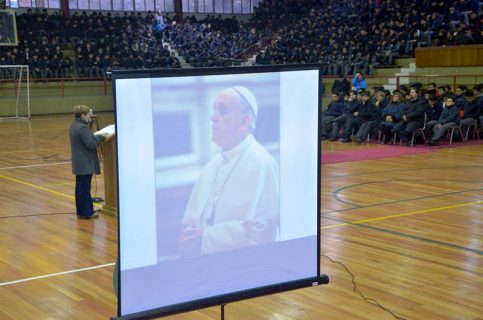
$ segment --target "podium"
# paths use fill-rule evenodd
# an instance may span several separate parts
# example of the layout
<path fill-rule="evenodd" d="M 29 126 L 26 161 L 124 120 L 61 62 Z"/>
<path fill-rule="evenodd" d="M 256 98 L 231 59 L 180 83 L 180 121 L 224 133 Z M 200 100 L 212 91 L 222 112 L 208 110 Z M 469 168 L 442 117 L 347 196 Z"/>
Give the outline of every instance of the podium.
<path fill-rule="evenodd" d="M 103 144 L 102 153 L 102 157 L 104 164 L 103 170 L 104 172 L 104 183 L 105 201 L 103 205 L 102 210 L 113 215 L 117 216 L 117 174 L 116 170 L 117 166 L 116 157 L 116 136 L 114 135 L 106 139 Z"/>
<path fill-rule="evenodd" d="M 117 166 L 116 155 L 116 137 L 114 124 L 107 127 L 94 133 L 95 135 L 100 134 L 107 133 L 107 136 L 102 144 L 101 153 L 103 164 L 104 188 L 104 195 L 105 201 L 102 207 L 102 211 L 112 215 L 117 216 L 117 174 L 116 170 Z"/>

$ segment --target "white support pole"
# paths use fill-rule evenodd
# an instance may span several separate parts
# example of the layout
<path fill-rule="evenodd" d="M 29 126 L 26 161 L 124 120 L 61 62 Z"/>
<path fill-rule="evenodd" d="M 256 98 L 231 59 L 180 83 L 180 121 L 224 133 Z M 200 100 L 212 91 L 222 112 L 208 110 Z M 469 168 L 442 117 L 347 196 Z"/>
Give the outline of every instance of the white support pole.
<path fill-rule="evenodd" d="M 27 73 L 26 72 L 27 82 L 27 101 L 28 115 L 28 119 L 29 121 L 31 116 L 30 111 L 30 93 L 29 80 L 30 76 L 29 71 L 29 67 L 30 66 L 26 65 Z"/>
<path fill-rule="evenodd" d="M 19 118 L 19 111 L 18 113 L 19 106 L 20 94 L 22 81 L 23 67 L 24 66 L 20 66 L 19 73 L 18 84 L 17 91 L 16 108 L 16 118 Z"/>
<path fill-rule="evenodd" d="M 0 119 L 17 119 L 30 120 L 31 115 L 30 104 L 30 88 L 29 65 L 0 65 L 0 69 L 4 69 L 19 70 L 19 75 L 17 83 L 18 85 L 17 90 L 15 90 L 16 94 L 15 103 L 15 112 L 14 116 L 0 117 Z M 20 115 L 19 108 L 21 101 L 20 96 L 22 92 L 22 81 L 26 81 L 26 93 L 27 97 L 26 101 L 27 107 L 27 115 Z M 23 73 L 26 69 L 26 79 L 23 78 Z M 13 83 L 15 83 L 15 77 L 12 77 Z M 14 74 L 12 71 L 12 75 Z"/>

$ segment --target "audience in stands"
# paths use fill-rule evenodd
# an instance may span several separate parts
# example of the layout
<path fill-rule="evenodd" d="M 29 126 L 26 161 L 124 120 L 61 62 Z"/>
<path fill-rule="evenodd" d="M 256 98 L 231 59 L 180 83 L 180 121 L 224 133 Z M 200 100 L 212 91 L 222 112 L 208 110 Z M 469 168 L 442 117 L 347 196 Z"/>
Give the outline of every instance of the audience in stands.
<path fill-rule="evenodd" d="M 266 34 L 273 34 L 274 38 L 270 45 L 257 57 L 257 61 L 262 64 L 305 63 L 318 62 L 326 65 L 324 72 L 329 75 L 343 74 L 348 75 L 360 71 L 365 74 L 372 74 L 374 67 L 392 65 L 395 56 L 412 56 L 417 47 L 436 45 L 441 46 L 482 43 L 480 28 L 482 19 L 478 13 L 479 5 L 470 0 L 450 1 L 449 6 L 447 1 L 423 1 L 411 0 L 403 2 L 390 0 L 382 1 L 342 1 L 334 0 L 324 1 L 308 0 L 304 1 L 292 0 L 264 0 L 254 15 L 260 29 Z"/>
<path fill-rule="evenodd" d="M 238 22 L 235 18 L 227 19 L 223 19 L 219 17 L 208 16 L 206 19 L 198 21 L 193 17 L 186 20 L 184 24 L 176 24 L 172 23 L 165 28 L 163 32 L 165 40 L 169 41 L 178 52 L 181 55 L 185 58 L 186 62 L 195 67 L 230 66 L 237 62 L 235 58 L 252 44 L 256 43 L 259 39 L 259 33 L 249 25 Z"/>
<path fill-rule="evenodd" d="M 256 62 L 262 64 L 320 63 L 324 65 L 324 73 L 330 75 L 372 74 L 375 67 L 392 65 L 396 56 L 412 56 L 417 47 L 434 45 L 441 46 L 482 43 L 481 27 L 482 23 L 479 5 L 475 0 L 427 1 L 409 0 L 405 1 L 385 0 L 357 1 L 343 0 L 263 0 L 250 20 L 243 22 L 233 18 L 209 16 L 202 20 L 190 16 L 182 24 L 154 13 L 74 12 L 67 21 L 57 12 L 49 13 L 44 9 L 30 9 L 17 17 L 18 47 L 0 47 L 0 56 L 5 57 L 1 62 L 7 64 L 30 64 L 33 77 L 54 77 L 67 75 L 77 77 L 102 77 L 114 69 L 153 68 L 176 68 L 181 66 L 178 54 L 191 66 L 225 66 L 239 63 L 238 58 L 244 58 L 248 48 L 255 46 L 269 37 L 268 45 L 256 55 Z M 74 50 L 65 57 L 66 49 Z"/>
<path fill-rule="evenodd" d="M 173 55 L 163 43 L 161 38 L 156 38 L 153 28 L 156 24 L 156 17 L 150 12 L 144 15 L 140 13 L 110 13 L 94 12 L 90 14 L 74 12 L 68 21 L 64 21 L 57 12 L 48 15 L 47 10 L 30 9 L 26 13 L 18 15 L 17 24 L 19 43 L 18 47 L 0 48 L 0 54 L 5 53 L 10 59 L 4 64 L 29 64 L 31 72 L 33 78 L 85 77 L 105 77 L 106 73 L 114 69 L 167 68 L 180 67 L 180 63 L 177 57 Z M 64 51 L 67 49 L 73 50 L 73 55 L 65 56 Z"/>

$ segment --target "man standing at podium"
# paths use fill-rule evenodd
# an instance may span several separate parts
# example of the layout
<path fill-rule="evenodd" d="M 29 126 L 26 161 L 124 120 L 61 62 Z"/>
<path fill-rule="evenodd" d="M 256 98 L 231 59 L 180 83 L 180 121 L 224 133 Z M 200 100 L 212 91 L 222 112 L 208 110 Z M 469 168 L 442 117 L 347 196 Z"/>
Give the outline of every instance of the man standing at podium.
<path fill-rule="evenodd" d="M 279 228 L 279 167 L 275 160 L 255 139 L 252 134 L 254 129 L 258 112 L 258 105 L 252 92 L 245 87 L 235 86 L 222 91 L 215 100 L 213 113 L 211 117 L 213 142 L 221 148 L 221 152 L 212 159 L 203 169 L 198 180 L 193 189 L 185 211 L 183 222 L 184 228 L 180 237 L 180 254 L 186 256 L 219 252 L 276 241 Z"/>
<path fill-rule="evenodd" d="M 80 219 L 94 219 L 99 217 L 98 210 L 94 211 L 91 193 L 91 183 L 93 174 L 100 174 L 100 169 L 99 160 L 97 152 L 97 146 L 106 139 L 104 135 L 94 135 L 89 127 L 92 112 L 90 108 L 84 105 L 76 105 L 73 110 L 75 118 L 70 128 L 70 135 L 72 171 L 76 178 L 75 197 L 77 217 Z"/>

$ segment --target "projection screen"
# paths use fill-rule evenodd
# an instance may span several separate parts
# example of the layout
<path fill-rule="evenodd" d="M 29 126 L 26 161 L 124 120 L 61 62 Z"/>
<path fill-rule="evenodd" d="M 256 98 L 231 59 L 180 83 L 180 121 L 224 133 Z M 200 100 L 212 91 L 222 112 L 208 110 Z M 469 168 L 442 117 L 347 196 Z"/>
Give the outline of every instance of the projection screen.
<path fill-rule="evenodd" d="M 319 143 L 320 77 L 319 68 L 311 66 L 229 68 L 125 71 L 113 72 L 117 145 L 119 257 L 118 319 L 133 319 L 155 315 L 160 316 L 317 284 L 320 272 L 319 260 L 320 156 Z"/>

